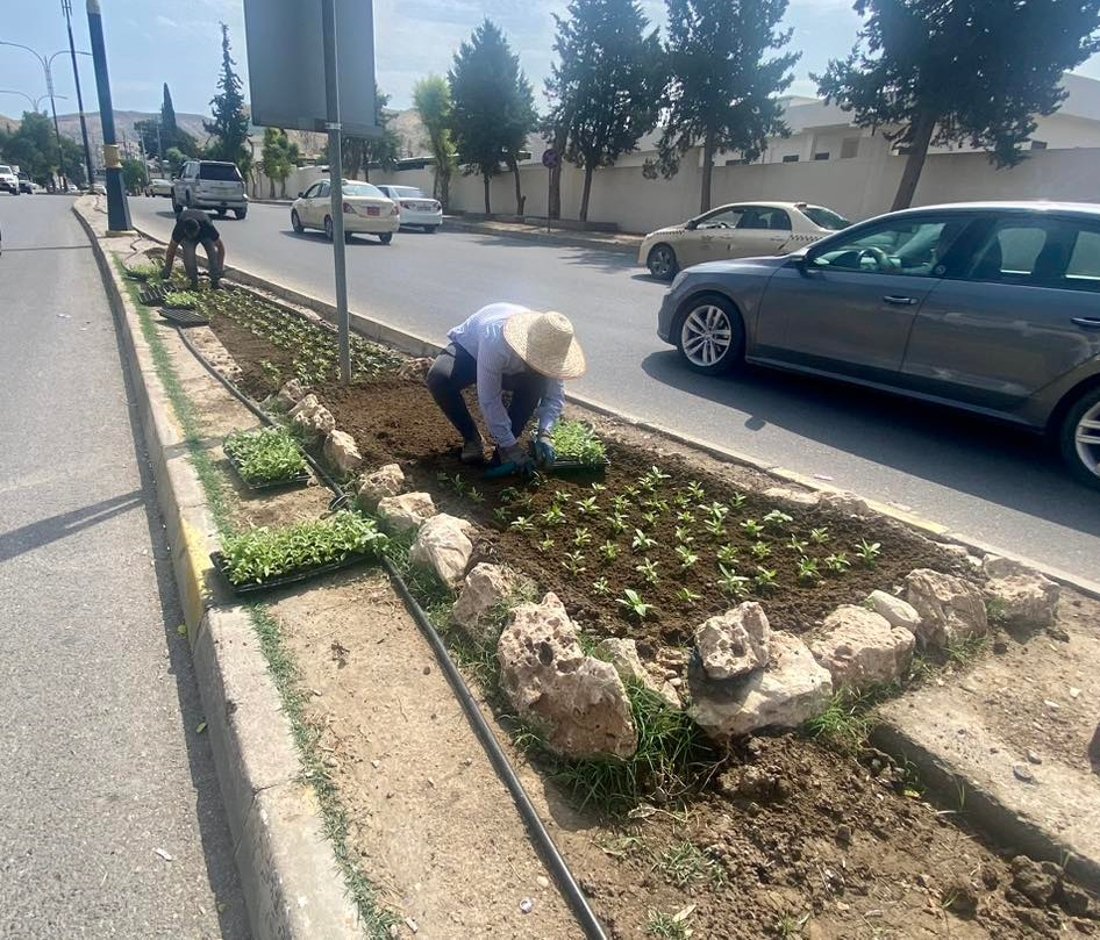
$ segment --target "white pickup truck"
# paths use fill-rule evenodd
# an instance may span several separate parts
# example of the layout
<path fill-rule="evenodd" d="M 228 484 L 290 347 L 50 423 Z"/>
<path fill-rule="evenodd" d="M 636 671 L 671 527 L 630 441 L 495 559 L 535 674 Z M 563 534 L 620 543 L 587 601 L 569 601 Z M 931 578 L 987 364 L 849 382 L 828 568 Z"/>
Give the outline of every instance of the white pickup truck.
<path fill-rule="evenodd" d="M 172 182 L 172 208 L 177 213 L 188 207 L 215 211 L 219 218 L 224 218 L 230 209 L 238 220 L 246 217 L 248 200 L 245 190 L 245 183 L 236 165 L 230 162 L 199 160 L 190 160 L 184 164 L 179 177 Z"/>
<path fill-rule="evenodd" d="M 4 164 L 0 164 L 0 191 L 6 191 L 14 195 L 20 195 L 19 181 L 17 174 L 17 168 Z"/>

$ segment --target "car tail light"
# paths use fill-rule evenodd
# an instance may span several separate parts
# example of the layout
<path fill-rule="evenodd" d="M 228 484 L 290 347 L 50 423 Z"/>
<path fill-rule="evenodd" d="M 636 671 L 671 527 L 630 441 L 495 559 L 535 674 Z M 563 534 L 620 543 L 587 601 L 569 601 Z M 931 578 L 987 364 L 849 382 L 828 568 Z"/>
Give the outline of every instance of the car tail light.
<path fill-rule="evenodd" d="M 441 211 L 441 203 L 437 201 L 433 201 L 432 205 L 433 207 L 432 211 Z"/>
<path fill-rule="evenodd" d="M 391 211 L 390 215 L 400 215 L 400 210 L 399 206 L 395 203 Z"/>

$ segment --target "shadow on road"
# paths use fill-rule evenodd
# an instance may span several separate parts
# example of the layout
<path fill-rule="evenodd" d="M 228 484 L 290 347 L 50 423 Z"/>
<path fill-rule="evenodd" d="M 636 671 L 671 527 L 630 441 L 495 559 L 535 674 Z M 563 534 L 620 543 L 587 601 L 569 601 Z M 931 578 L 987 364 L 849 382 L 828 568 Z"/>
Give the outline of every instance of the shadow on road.
<path fill-rule="evenodd" d="M 0 535 L 0 563 L 72 535 L 143 505 L 143 492 L 133 491 L 71 511 L 47 517 Z"/>
<path fill-rule="evenodd" d="M 686 368 L 675 351 L 651 353 L 641 364 L 647 375 L 670 387 L 747 414 L 742 429 L 755 433 L 771 425 L 831 447 L 973 496 L 1091 535 L 1100 535 L 1100 497 L 1069 478 L 1045 439 L 1020 430 L 955 411 L 841 383 L 754 368 L 732 376 L 717 378 L 698 375 Z"/>
<path fill-rule="evenodd" d="M 474 240 L 479 244 L 487 246 L 546 250 L 550 248 L 559 252 L 558 260 L 567 264 L 579 265 L 611 273 L 621 274 L 636 271 L 637 267 L 635 255 L 602 248 L 563 243 L 557 244 L 540 240 L 510 237 L 506 235 L 482 235 L 466 232 L 449 232 L 450 235 L 464 235 Z M 647 274 L 641 279 L 657 284 L 661 284 Z"/>

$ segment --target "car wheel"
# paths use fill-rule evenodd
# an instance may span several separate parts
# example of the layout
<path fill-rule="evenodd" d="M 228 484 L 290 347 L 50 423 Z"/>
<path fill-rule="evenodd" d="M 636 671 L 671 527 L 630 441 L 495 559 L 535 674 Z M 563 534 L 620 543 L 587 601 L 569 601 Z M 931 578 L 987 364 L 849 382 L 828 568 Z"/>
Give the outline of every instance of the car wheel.
<path fill-rule="evenodd" d="M 247 215 L 247 208 L 242 209 L 235 209 L 233 210 L 235 218 L 238 220 L 244 220 Z"/>
<path fill-rule="evenodd" d="M 1066 413 L 1059 430 L 1059 440 L 1062 457 L 1071 473 L 1078 481 L 1100 490 L 1100 387 L 1095 387 L 1082 394 Z"/>
<path fill-rule="evenodd" d="M 429 225 L 424 227 L 424 232 L 428 234 L 435 234 L 438 227 L 433 225 Z"/>
<path fill-rule="evenodd" d="M 304 227 L 296 210 L 292 210 L 291 215 L 291 221 L 293 232 L 300 234 L 304 232 Z"/>
<path fill-rule="evenodd" d="M 225 219 L 227 214 L 226 210 L 221 209 L 216 210 L 216 215 L 218 219 Z"/>
<path fill-rule="evenodd" d="M 380 242 L 384 245 L 388 245 L 392 242 L 393 238 L 393 233 L 385 233 L 379 235 Z"/>
<path fill-rule="evenodd" d="M 666 244 L 658 244 L 651 249 L 647 258 L 647 266 L 653 277 L 662 280 L 670 280 L 674 278 L 679 268 L 678 262 L 673 248 Z"/>
<path fill-rule="evenodd" d="M 729 300 L 718 295 L 702 295 L 686 304 L 677 320 L 676 335 L 678 349 L 692 370 L 705 374 L 718 374 L 728 371 L 741 361 L 744 349 L 744 327 L 739 313 Z"/>
<path fill-rule="evenodd" d="M 353 241 L 353 233 L 349 232 L 345 230 L 344 235 L 344 240 L 345 244 L 351 244 Z"/>
<path fill-rule="evenodd" d="M 331 242 L 334 241 L 334 229 L 332 217 L 326 216 L 324 220 L 324 231 L 326 239 Z"/>

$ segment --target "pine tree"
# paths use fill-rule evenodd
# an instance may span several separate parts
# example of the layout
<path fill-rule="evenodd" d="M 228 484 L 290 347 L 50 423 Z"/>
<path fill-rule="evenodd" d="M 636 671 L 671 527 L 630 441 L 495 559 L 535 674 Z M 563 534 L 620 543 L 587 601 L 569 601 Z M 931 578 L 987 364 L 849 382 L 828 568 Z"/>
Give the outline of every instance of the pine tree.
<path fill-rule="evenodd" d="M 453 104 L 452 130 L 459 160 L 468 172 L 482 175 L 486 215 L 491 213 L 490 186 L 492 177 L 498 174 L 502 163 L 512 171 L 515 179 L 517 214 L 522 214 L 524 198 L 522 194 L 518 162 L 529 132 L 535 128 L 536 120 L 532 89 L 500 28 L 487 18 L 472 34 L 470 41 L 462 43 L 448 74 Z"/>
<path fill-rule="evenodd" d="M 710 209 L 713 160 L 718 150 L 734 151 L 751 160 L 763 153 L 768 138 L 789 133 L 782 119 L 782 106 L 777 96 L 793 82 L 791 69 L 800 57 L 797 52 L 768 57 L 788 45 L 792 31 L 778 29 L 787 8 L 787 0 L 666 0 L 669 36 L 666 45 L 670 82 L 665 104 L 666 126 L 658 145 L 658 166 L 666 178 L 678 172 L 680 157 L 697 146 L 703 147 L 703 158 L 700 212 Z"/>
<path fill-rule="evenodd" d="M 1099 50 L 1100 0 L 1034 0 L 992 3 L 987 0 L 857 0 L 854 7 L 864 20 L 855 49 L 846 60 L 832 60 L 823 76 L 813 76 L 825 98 L 854 113 L 856 123 L 865 127 L 886 127 L 888 137 L 909 151 L 893 209 L 905 208 L 912 203 L 930 144 L 965 143 L 988 150 L 996 166 L 1014 165 L 1024 158 L 1021 146 L 1035 130 L 1034 116 L 1054 113 L 1067 94 L 1060 87 L 1061 76 Z"/>
<path fill-rule="evenodd" d="M 554 15 L 557 31 L 554 48 L 558 58 L 546 83 L 547 94 L 554 105 L 546 124 L 554 130 L 556 141 L 564 140 L 564 158 L 585 171 L 579 219 L 587 221 L 593 173 L 600 167 L 613 165 L 621 155 L 634 150 L 640 137 L 656 126 L 663 87 L 662 52 L 656 30 L 646 33 L 648 22 L 637 0 L 570 0 L 567 19 Z"/>
<path fill-rule="evenodd" d="M 161 120 L 162 138 L 165 140 L 174 140 L 178 129 L 174 108 L 168 84 L 165 82 L 163 85 L 163 100 L 161 110 Z"/>
<path fill-rule="evenodd" d="M 231 57 L 228 26 L 222 22 L 222 70 L 217 86 L 221 91 L 211 101 L 213 121 L 203 121 L 205 130 L 215 138 L 206 151 L 212 158 L 235 162 L 246 175 L 251 159 L 250 153 L 246 147 L 250 123 L 244 108 L 244 100 L 241 81 L 234 68 L 235 60 Z"/>

